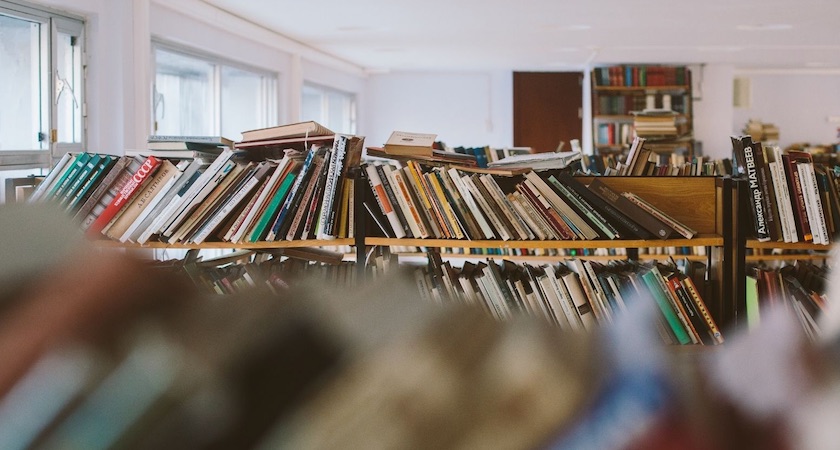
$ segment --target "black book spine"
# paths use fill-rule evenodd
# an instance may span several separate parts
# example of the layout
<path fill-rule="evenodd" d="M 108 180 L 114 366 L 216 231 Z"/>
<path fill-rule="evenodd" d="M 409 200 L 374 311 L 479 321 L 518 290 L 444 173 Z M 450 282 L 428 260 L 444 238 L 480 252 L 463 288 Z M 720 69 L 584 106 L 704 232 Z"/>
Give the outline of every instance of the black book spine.
<path fill-rule="evenodd" d="M 624 230 L 628 232 L 634 237 L 641 239 L 649 239 L 653 237 L 649 232 L 626 216 L 619 210 L 603 200 L 597 195 L 591 191 L 583 184 L 567 173 L 559 174 L 559 179 L 574 192 L 578 194 L 591 204 L 596 211 L 600 211 L 611 219 L 614 225 L 618 224 L 619 231 Z M 621 236 L 626 238 L 627 236 Z"/>
<path fill-rule="evenodd" d="M 765 215 L 764 197 L 756 163 L 756 157 L 753 150 L 751 139 L 749 136 L 731 137 L 733 148 L 733 154 L 737 161 L 739 172 L 745 176 L 748 184 L 750 202 L 753 221 L 757 240 L 762 241 L 768 241 L 771 239 Z"/>
<path fill-rule="evenodd" d="M 622 211 L 647 230 L 653 235 L 661 239 L 668 239 L 675 231 L 639 207 L 623 196 L 614 191 L 596 177 L 587 187 L 605 201 L 611 204 L 617 209 Z"/>

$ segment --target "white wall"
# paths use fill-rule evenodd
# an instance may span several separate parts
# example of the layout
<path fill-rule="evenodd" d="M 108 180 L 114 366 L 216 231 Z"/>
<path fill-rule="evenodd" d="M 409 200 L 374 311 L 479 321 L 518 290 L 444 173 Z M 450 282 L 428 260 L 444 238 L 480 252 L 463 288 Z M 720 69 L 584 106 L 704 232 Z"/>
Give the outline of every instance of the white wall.
<path fill-rule="evenodd" d="M 368 80 L 366 90 L 366 105 L 363 110 L 367 119 L 364 127 L 360 127 L 359 132 L 366 135 L 366 144 L 371 145 L 382 145 L 393 130 L 427 133 L 435 133 L 446 145 L 470 147 L 488 145 L 497 147 L 512 146 L 512 125 L 512 72 L 429 73 L 425 72 L 399 72 L 371 75 Z"/>
<path fill-rule="evenodd" d="M 827 117 L 840 117 L 840 73 L 823 71 L 803 71 L 793 72 L 771 71 L 738 72 L 738 76 L 749 78 L 751 89 L 751 104 L 749 108 L 735 108 L 732 126 L 734 130 L 741 131 L 750 118 L 775 124 L 780 129 L 779 144 L 783 147 L 796 142 L 807 142 L 811 144 L 830 144 L 838 142 L 840 123 L 829 122 Z"/>
<path fill-rule="evenodd" d="M 694 102 L 694 129 L 695 139 L 701 142 L 703 155 L 716 159 L 727 158 L 731 157 L 731 142 L 729 137 L 733 132 L 732 128 L 733 112 L 733 81 L 734 67 L 729 65 L 691 66 Z"/>

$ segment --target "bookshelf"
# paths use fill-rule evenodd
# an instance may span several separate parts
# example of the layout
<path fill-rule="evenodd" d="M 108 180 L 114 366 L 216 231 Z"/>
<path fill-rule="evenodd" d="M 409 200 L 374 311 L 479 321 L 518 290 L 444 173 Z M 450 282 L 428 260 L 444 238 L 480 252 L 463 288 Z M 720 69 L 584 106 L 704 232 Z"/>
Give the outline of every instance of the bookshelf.
<path fill-rule="evenodd" d="M 463 226 L 463 238 L 455 238 L 456 232 L 448 233 L 447 238 L 440 233 L 421 239 L 415 234 L 402 233 L 405 237 L 398 238 L 376 233 L 382 227 L 375 222 L 371 208 L 386 208 L 382 205 L 379 186 L 371 187 L 376 181 L 367 177 L 382 173 L 382 180 L 399 179 L 391 167 L 382 167 L 381 161 L 374 170 L 371 165 L 357 166 L 348 169 L 348 180 L 356 187 L 343 197 L 335 197 L 336 209 L 354 213 L 344 215 L 347 226 L 354 224 L 354 237 L 291 239 L 224 240 L 222 231 L 213 231 L 210 238 L 200 243 L 188 237 L 192 231 L 187 231 L 181 239 L 161 239 L 153 238 L 142 243 L 121 242 L 115 239 L 94 241 L 96 246 L 104 248 L 157 249 L 221 249 L 267 251 L 274 249 L 312 248 L 341 246 L 354 247 L 357 271 L 364 274 L 368 249 L 372 247 L 401 247 L 482 249 L 630 249 L 627 256 L 618 256 L 611 259 L 640 260 L 638 249 L 662 247 L 702 247 L 706 249 L 703 256 L 691 259 L 705 263 L 705 275 L 701 282 L 705 300 L 716 322 L 725 328 L 736 316 L 730 303 L 732 282 L 729 229 L 733 213 L 729 178 L 700 176 L 687 178 L 634 176 L 630 177 L 571 177 L 558 171 L 552 171 L 511 176 L 479 174 L 438 166 L 414 167 L 411 162 L 404 164 L 405 174 L 416 185 L 423 178 L 430 184 L 440 183 L 436 191 L 427 190 L 425 195 L 435 197 L 441 208 L 449 202 L 456 203 L 454 190 L 443 194 L 443 189 L 461 189 L 458 184 L 481 180 L 474 194 L 490 203 L 496 202 L 501 206 L 506 195 L 512 195 L 525 184 L 543 183 L 544 187 L 527 193 L 535 199 L 554 189 L 561 189 L 564 182 L 587 191 L 586 185 L 598 181 L 616 192 L 631 192 L 643 198 L 673 218 L 696 232 L 695 237 L 687 238 L 675 233 L 667 239 L 635 238 L 622 232 L 622 238 L 612 239 L 606 237 L 609 233 L 602 224 L 599 232 L 590 232 L 595 237 L 584 237 L 583 227 L 572 226 L 579 234 L 573 237 L 557 236 L 545 238 L 534 232 L 529 240 L 525 238 L 525 232 L 508 230 L 510 235 L 506 238 L 490 217 L 486 210 L 482 210 L 496 230 L 495 238 L 476 237 L 474 231 L 467 232 L 469 208 L 449 214 L 447 220 L 439 211 L 437 217 L 429 215 L 431 221 L 438 220 L 442 231 L 447 221 L 455 227 Z M 241 196 L 242 206 L 232 205 L 229 209 L 231 215 L 220 218 L 216 224 L 230 224 L 235 215 L 243 215 L 248 196 Z M 326 202 L 314 193 L 308 207 L 297 207 L 298 211 L 310 211 L 309 216 L 318 221 L 318 206 Z M 306 164 L 300 154 L 295 169 L 289 169 L 290 185 L 304 176 Z M 393 212 L 404 207 L 411 197 L 408 188 L 404 188 L 402 205 L 392 197 L 389 201 Z M 396 235 L 394 224 L 400 225 L 399 219 L 390 216 L 387 221 L 379 220 L 380 224 L 390 224 L 392 235 Z M 528 227 L 521 214 L 518 219 L 509 216 L 509 225 L 501 227 L 509 227 L 518 221 Z M 646 255 L 645 260 L 666 260 L 667 256 Z M 292 205 L 295 201 L 290 195 L 280 203 Z M 224 195 L 219 195 L 218 205 L 227 204 Z M 325 153 L 320 162 L 327 164 L 329 153 Z M 452 180 L 447 180 L 446 173 L 455 170 Z M 259 189 L 253 186 L 251 195 L 257 197 Z M 312 150 L 309 155 L 321 155 L 320 151 Z M 422 192 L 423 187 L 413 186 L 417 193 Z M 518 214 L 512 206 L 507 214 Z M 230 197 L 234 199 L 233 188 L 228 188 Z M 529 209 L 519 205 L 523 214 Z M 472 211 L 481 215 L 476 205 Z M 264 174 L 263 179 L 270 180 L 270 175 Z M 209 216 L 198 219 L 211 221 Z M 279 236 L 286 236 L 286 232 L 281 232 Z M 242 163 L 253 164 L 254 160 Z M 190 223 L 186 217 L 183 223 Z M 313 192 L 319 192 L 317 186 Z"/>
<path fill-rule="evenodd" d="M 591 75 L 593 147 L 597 155 L 622 154 L 628 150 L 635 135 L 647 138 L 646 147 L 661 155 L 679 152 L 690 158 L 694 154 L 692 89 L 690 69 L 683 66 L 641 65 L 626 64 L 593 68 Z M 650 128 L 646 121 L 661 119 L 668 121 L 674 125 L 674 129 Z M 646 110 L 653 110 L 670 113 L 648 118 L 646 114 L 636 115 Z"/>

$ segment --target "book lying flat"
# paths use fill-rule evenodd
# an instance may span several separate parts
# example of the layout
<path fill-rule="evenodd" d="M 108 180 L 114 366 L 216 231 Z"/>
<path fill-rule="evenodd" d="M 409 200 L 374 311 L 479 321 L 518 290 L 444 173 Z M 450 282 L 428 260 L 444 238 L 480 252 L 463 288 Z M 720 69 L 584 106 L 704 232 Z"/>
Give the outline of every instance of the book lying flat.
<path fill-rule="evenodd" d="M 273 139 L 296 138 L 311 136 L 331 136 L 335 133 L 322 125 L 314 121 L 301 122 L 251 130 L 241 132 L 243 142 L 258 141 Z"/>

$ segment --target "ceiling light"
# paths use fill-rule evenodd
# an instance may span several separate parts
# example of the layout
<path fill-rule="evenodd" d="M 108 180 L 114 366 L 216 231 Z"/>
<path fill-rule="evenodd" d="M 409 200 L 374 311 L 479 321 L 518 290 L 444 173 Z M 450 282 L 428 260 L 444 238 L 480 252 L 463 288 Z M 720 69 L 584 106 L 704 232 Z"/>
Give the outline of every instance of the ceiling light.
<path fill-rule="evenodd" d="M 735 28 L 742 31 L 779 31 L 793 29 L 793 25 L 787 24 L 777 23 L 779 24 L 763 24 L 743 25 L 739 25 Z"/>

